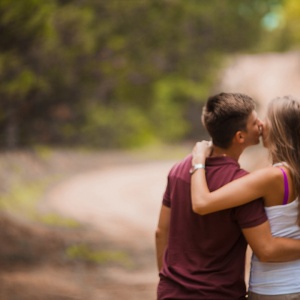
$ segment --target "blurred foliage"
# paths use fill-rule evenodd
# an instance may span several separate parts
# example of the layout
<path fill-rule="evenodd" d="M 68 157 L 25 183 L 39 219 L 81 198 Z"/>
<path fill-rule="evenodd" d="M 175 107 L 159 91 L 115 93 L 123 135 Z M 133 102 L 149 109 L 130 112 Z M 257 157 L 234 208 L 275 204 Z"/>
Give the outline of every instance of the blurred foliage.
<path fill-rule="evenodd" d="M 16 213 L 21 213 L 28 216 L 33 216 L 36 212 L 36 204 L 40 197 L 43 193 L 46 185 L 47 184 L 43 182 L 39 182 L 41 183 L 36 183 L 23 186 L 19 184 L 11 188 L 10 192 L 0 196 L 0 209 L 7 211 L 12 211 Z"/>
<path fill-rule="evenodd" d="M 299 39 L 298 2 L 294 0 L 222 0 L 212 0 L 208 2 L 203 0 L 100 0 L 28 0 L 24 1 L 0 0 L 0 138 L 0 147 L 43 145 L 86 145 L 104 148 L 137 146 L 160 141 L 169 142 L 195 137 L 201 127 L 199 119 L 201 104 L 211 92 L 216 80 L 216 75 L 224 56 L 231 53 L 266 48 L 266 38 L 275 49 L 286 48 Z M 271 33 L 268 24 L 282 14 L 286 22 Z"/>
<path fill-rule="evenodd" d="M 36 213 L 35 217 L 34 215 L 34 220 L 36 220 L 44 224 L 57 227 L 68 228 L 78 228 L 82 225 L 79 222 L 71 218 L 64 217 L 60 215 L 54 213 L 50 213 L 46 214 Z"/>
<path fill-rule="evenodd" d="M 67 228 L 75 228 L 81 226 L 78 222 L 73 219 L 68 218 L 52 213 L 44 214 L 39 212 L 37 203 L 41 198 L 43 196 L 46 189 L 50 184 L 54 180 L 49 179 L 46 181 L 37 181 L 33 183 L 27 183 L 27 184 L 18 182 L 16 185 L 11 187 L 9 192 L 1 194 L 0 199 L 0 211 L 6 211 L 12 213 L 16 215 L 21 215 L 26 217 L 34 221 L 37 221 L 48 225 Z"/>
<path fill-rule="evenodd" d="M 299 48 L 300 40 L 300 2 L 293 0 L 285 0 L 281 10 L 279 10 L 277 15 L 279 19 L 277 31 L 279 35 L 278 42 L 282 50 L 287 50 L 293 48 Z"/>
<path fill-rule="evenodd" d="M 83 244 L 78 244 L 70 246 L 66 249 L 66 253 L 69 258 L 75 260 L 82 260 L 87 262 L 100 264 L 111 263 L 117 263 L 122 265 L 128 268 L 133 267 L 133 263 L 129 257 L 127 253 L 120 251 L 101 251 L 92 249 L 88 246 Z"/>
<path fill-rule="evenodd" d="M 296 0 L 284 0 L 280 1 L 275 1 L 271 4 L 269 12 L 264 16 L 262 20 L 262 24 L 266 31 L 263 38 L 260 42 L 255 49 L 256 52 L 269 51 L 282 51 L 299 50 L 300 40 L 300 2 Z"/>

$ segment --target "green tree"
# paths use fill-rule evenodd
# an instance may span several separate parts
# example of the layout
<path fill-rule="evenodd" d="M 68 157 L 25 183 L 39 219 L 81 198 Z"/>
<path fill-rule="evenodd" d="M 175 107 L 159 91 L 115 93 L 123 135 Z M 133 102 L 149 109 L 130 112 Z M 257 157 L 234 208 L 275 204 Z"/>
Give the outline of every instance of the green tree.
<path fill-rule="evenodd" d="M 97 145 L 106 146 L 109 138 L 113 145 L 124 146 L 149 140 L 159 139 L 170 141 L 186 136 L 192 136 L 199 127 L 199 102 L 205 100 L 216 79 L 216 72 L 225 54 L 248 49 L 256 44 L 262 31 L 261 20 L 273 5 L 275 1 L 223 1 L 213 0 L 209 2 L 196 0 L 182 1 L 143 0 L 145 1 L 120 1 L 98 2 L 93 4 L 100 23 L 98 25 L 98 45 L 101 56 L 99 72 L 99 93 L 91 104 L 87 105 L 88 117 L 92 111 L 98 116 L 87 120 L 85 129 L 86 137 L 93 132 L 101 134 L 93 139 Z"/>
<path fill-rule="evenodd" d="M 48 34 L 50 29 L 47 23 L 47 19 L 51 10 L 51 6 L 43 1 L 31 0 L 14 2 L 7 0 L 0 0 L 0 33 L 1 37 L 0 50 L 0 96 L 1 102 L 0 119 L 2 140 L 8 147 L 13 146 L 17 143 L 21 124 L 21 115 L 30 105 L 30 95 L 36 91 L 45 89 L 47 85 L 47 81 L 40 77 L 34 67 L 34 54 L 35 50 L 32 46 L 37 46 L 41 40 L 41 37 Z"/>
<path fill-rule="evenodd" d="M 216 72 L 226 54 L 254 48 L 263 36 L 262 20 L 280 0 L 261 0 L 213 0 L 209 2 L 202 0 L 112 0 L 108 1 L 88 0 L 67 1 L 33 0 L 24 1 L 0 0 L 0 94 L 1 98 L 0 121 L 1 144 L 8 146 L 41 143 L 84 144 L 102 147 L 128 147 L 156 140 L 173 141 L 194 135 L 199 127 L 200 104 L 208 95 L 216 80 Z"/>
<path fill-rule="evenodd" d="M 300 26 L 300 5 L 299 1 L 291 0 L 285 0 L 282 6 L 278 7 L 274 13 L 274 17 L 277 18 L 277 23 L 273 34 L 276 38 L 274 39 L 278 48 L 281 50 L 298 49 L 300 44 L 300 32 L 299 34 Z"/>

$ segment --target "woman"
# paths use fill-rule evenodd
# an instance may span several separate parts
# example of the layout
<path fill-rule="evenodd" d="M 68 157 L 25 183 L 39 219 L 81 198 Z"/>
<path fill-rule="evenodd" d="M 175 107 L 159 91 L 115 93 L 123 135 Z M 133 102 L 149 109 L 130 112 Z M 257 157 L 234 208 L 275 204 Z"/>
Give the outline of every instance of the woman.
<path fill-rule="evenodd" d="M 262 135 L 264 146 L 268 148 L 273 166 L 256 171 L 230 183 L 215 191 L 210 193 L 207 187 L 204 169 L 200 169 L 192 175 L 191 184 L 191 190 L 193 209 L 196 213 L 205 214 L 241 205 L 263 196 L 266 212 L 270 222 L 273 236 L 300 238 L 300 221 L 299 214 L 300 208 L 298 199 L 300 192 L 300 102 L 292 97 L 275 98 L 269 105 Z M 249 299 L 300 299 L 300 260 L 284 263 L 262 263 L 253 255 L 251 266 L 249 289 Z M 205 159 L 212 150 L 208 142 L 204 141 L 195 145 L 193 152 L 193 164 L 205 164 Z"/>

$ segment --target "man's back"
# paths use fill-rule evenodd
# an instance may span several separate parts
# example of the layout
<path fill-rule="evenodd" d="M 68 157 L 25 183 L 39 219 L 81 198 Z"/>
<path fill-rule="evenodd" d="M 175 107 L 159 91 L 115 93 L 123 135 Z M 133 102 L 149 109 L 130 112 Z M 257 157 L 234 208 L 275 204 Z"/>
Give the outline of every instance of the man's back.
<path fill-rule="evenodd" d="M 240 207 L 204 216 L 200 216 L 192 212 L 190 193 L 190 177 L 189 170 L 191 166 L 191 155 L 173 167 L 169 175 L 167 188 L 163 200 L 164 205 L 171 208 L 171 216 L 168 246 L 164 256 L 163 267 L 160 274 L 160 282 L 158 288 L 158 299 L 244 299 L 246 292 L 244 278 L 244 271 L 245 253 L 247 244 L 241 232 L 241 228 L 257 226 L 266 220 L 262 202 L 256 201 Z M 236 161 L 227 157 L 210 157 L 206 163 L 206 174 L 209 187 L 211 191 L 217 189 L 223 185 L 246 174 L 246 172 L 240 169 Z"/>

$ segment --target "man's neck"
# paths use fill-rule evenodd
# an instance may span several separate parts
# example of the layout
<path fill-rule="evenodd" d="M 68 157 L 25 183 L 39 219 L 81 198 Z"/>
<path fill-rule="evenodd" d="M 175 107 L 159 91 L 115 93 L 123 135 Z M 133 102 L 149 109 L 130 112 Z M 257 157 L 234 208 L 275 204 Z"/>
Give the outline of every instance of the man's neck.
<path fill-rule="evenodd" d="M 229 149 L 225 149 L 218 147 L 217 147 L 213 145 L 213 150 L 211 156 L 212 157 L 224 156 L 229 157 L 237 161 L 238 161 L 240 156 L 242 153 L 244 149 L 237 148 L 233 147 L 227 148 Z"/>

